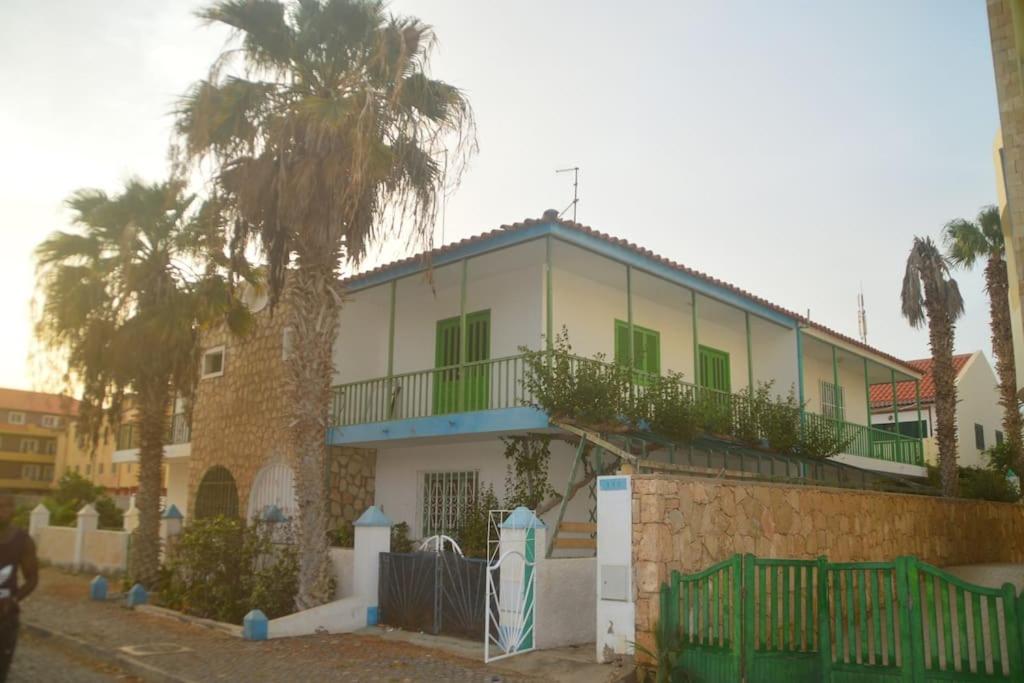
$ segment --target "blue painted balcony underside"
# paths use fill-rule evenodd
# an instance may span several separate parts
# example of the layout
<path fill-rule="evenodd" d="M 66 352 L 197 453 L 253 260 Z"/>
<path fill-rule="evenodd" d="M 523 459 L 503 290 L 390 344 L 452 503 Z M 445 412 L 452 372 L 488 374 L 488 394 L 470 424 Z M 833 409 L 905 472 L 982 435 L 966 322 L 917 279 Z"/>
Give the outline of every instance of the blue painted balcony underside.
<path fill-rule="evenodd" d="M 527 430 L 541 430 L 550 426 L 547 414 L 531 407 L 514 407 L 504 409 L 476 411 L 390 421 L 331 428 L 328 433 L 328 445 L 341 445 L 367 444 L 410 439 L 507 432 Z"/>

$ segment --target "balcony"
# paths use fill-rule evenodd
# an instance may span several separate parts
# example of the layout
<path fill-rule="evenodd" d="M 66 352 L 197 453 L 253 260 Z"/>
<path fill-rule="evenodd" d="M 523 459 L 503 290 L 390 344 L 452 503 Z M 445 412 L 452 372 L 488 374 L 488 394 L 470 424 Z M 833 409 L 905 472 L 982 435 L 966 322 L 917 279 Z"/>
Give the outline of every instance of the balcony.
<path fill-rule="evenodd" d="M 523 381 L 529 371 L 525 354 L 401 374 L 340 385 L 334 388 L 332 425 L 339 428 L 452 415 L 522 408 L 534 402 Z M 801 428 L 833 439 L 843 444 L 842 453 L 836 458 L 856 465 L 922 475 L 924 462 L 922 440 L 801 410 L 795 416 L 799 417 Z M 713 425 L 710 431 L 731 435 L 749 412 L 746 396 L 716 391 L 679 381 L 678 392 L 696 405 L 703 406 L 705 423 Z M 636 371 L 630 391 L 642 394 L 652 382 L 653 378 Z M 595 360 L 572 358 L 573 372 L 584 364 L 601 365 Z M 874 465 L 863 462 L 861 458 L 877 461 Z M 706 414 L 709 405 L 712 415 Z"/>
<path fill-rule="evenodd" d="M 191 435 L 190 426 L 184 413 L 171 415 L 164 441 L 164 445 L 178 445 L 190 442 Z M 137 422 L 131 422 L 120 425 L 117 436 L 116 450 L 121 451 L 138 449 L 140 445 L 140 430 Z"/>

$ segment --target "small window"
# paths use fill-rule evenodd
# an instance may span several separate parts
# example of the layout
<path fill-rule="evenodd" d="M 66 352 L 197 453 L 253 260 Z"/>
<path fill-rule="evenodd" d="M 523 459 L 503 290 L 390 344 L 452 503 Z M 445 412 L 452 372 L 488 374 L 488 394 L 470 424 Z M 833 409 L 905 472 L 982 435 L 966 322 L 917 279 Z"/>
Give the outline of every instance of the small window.
<path fill-rule="evenodd" d="M 997 446 L 1004 444 L 1004 436 L 1003 432 L 999 430 L 995 430 L 995 441 Z"/>
<path fill-rule="evenodd" d="M 86 464 L 85 473 L 87 475 L 91 475 L 92 471 L 92 466 L 91 462 Z"/>
<path fill-rule="evenodd" d="M 43 415 L 41 418 L 41 426 L 47 428 L 55 429 L 60 427 L 60 419 L 58 416 L 50 415 Z"/>
<path fill-rule="evenodd" d="M 43 468 L 41 465 L 33 464 L 24 464 L 22 466 L 21 479 L 40 480 L 43 476 Z"/>
<path fill-rule="evenodd" d="M 469 508 L 475 499 L 478 487 L 478 473 L 474 471 L 454 472 L 429 472 L 424 474 L 423 487 L 422 536 L 426 537 L 438 534 L 454 535 L 462 525 Z"/>
<path fill-rule="evenodd" d="M 819 382 L 822 410 L 822 414 L 827 417 L 840 421 L 845 421 L 845 401 L 844 388 L 823 380 Z"/>
<path fill-rule="evenodd" d="M 81 472 L 80 467 L 81 466 L 76 464 L 74 467 L 74 470 L 76 474 L 79 474 Z"/>
<path fill-rule="evenodd" d="M 25 438 L 20 441 L 20 452 L 25 453 L 37 453 L 39 449 L 39 442 L 37 439 Z"/>
<path fill-rule="evenodd" d="M 104 465 L 103 463 L 99 463 L 97 473 L 101 476 L 104 472 Z"/>
<path fill-rule="evenodd" d="M 10 411 L 8 414 L 8 423 L 16 425 L 25 425 L 26 416 L 24 412 L 20 412 Z"/>
<path fill-rule="evenodd" d="M 50 439 L 44 442 L 44 452 L 49 455 L 55 455 L 57 450 L 57 445 L 55 440 Z"/>
<path fill-rule="evenodd" d="M 629 366 L 636 370 L 649 375 L 660 375 L 660 335 L 657 331 L 633 325 L 633 362 L 629 363 L 629 323 L 621 320 L 615 320 L 615 359 L 617 363 Z"/>
<path fill-rule="evenodd" d="M 985 445 L 984 430 L 982 425 L 976 423 L 974 426 L 976 447 L 979 450 L 985 450 Z"/>
<path fill-rule="evenodd" d="M 221 376 L 224 371 L 224 355 L 225 351 L 223 346 L 206 351 L 203 355 L 201 367 L 203 379 Z"/>
<path fill-rule="evenodd" d="M 116 463 L 112 463 L 111 472 L 115 475 L 118 471 L 118 463 L 114 462 Z"/>

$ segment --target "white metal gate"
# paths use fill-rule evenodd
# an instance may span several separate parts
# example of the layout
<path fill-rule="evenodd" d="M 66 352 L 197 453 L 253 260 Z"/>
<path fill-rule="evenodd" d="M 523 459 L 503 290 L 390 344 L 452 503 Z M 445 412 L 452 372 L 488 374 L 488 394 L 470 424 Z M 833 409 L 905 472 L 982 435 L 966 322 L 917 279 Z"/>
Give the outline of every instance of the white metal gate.
<path fill-rule="evenodd" d="M 502 523 L 511 513 L 507 510 L 493 510 L 489 513 L 488 536 L 488 553 L 485 632 L 485 663 L 533 650 L 535 641 L 536 551 L 535 529 L 501 529 Z"/>
<path fill-rule="evenodd" d="M 256 476 L 250 493 L 247 510 L 247 519 L 251 520 L 256 516 L 262 514 L 267 507 L 274 505 L 281 511 L 286 518 L 295 518 L 297 514 L 297 503 L 294 485 L 294 474 L 292 469 L 288 464 L 280 462 L 266 464 Z"/>

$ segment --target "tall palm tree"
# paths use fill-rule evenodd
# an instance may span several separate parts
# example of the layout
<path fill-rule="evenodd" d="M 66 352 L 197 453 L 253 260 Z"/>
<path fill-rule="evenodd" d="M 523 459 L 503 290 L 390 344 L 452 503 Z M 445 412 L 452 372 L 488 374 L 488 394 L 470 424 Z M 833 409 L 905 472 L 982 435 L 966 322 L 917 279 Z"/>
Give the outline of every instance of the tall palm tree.
<path fill-rule="evenodd" d="M 429 243 L 441 183 L 454 188 L 476 143 L 472 109 L 460 89 L 427 76 L 428 59 L 435 41 L 432 29 L 415 18 L 390 16 L 378 0 L 221 0 L 198 13 L 203 19 L 232 28 L 237 42 L 216 61 L 208 79 L 199 81 L 181 101 L 176 127 L 181 141 L 179 163 L 213 169 L 215 185 L 227 201 L 232 243 L 240 250 L 255 242 L 266 258 L 271 302 L 283 297 L 284 313 L 293 332 L 294 351 L 286 362 L 290 450 L 296 461 L 296 490 L 300 513 L 300 559 L 298 607 L 311 608 L 328 600 L 329 574 L 325 485 L 326 441 L 333 371 L 332 354 L 342 300 L 339 276 L 341 266 L 358 264 L 374 241 L 400 234 Z M 454 148 L 447 179 L 442 177 L 441 157 L 450 143 Z"/>
<path fill-rule="evenodd" d="M 197 373 L 199 326 L 226 314 L 233 329 L 244 329 L 247 312 L 234 301 L 216 263 L 227 256 L 215 254 L 202 271 L 196 272 L 199 252 L 221 240 L 199 213 L 190 210 L 193 200 L 178 182 L 147 184 L 131 179 L 120 194 L 111 196 L 97 189 L 81 189 L 68 200 L 77 232 L 54 232 L 36 248 L 38 287 L 45 300 L 35 330 L 45 346 L 67 357 L 66 379 L 83 392 L 78 427 L 79 437 L 94 447 L 107 437 L 107 429 L 118 424 L 125 394 L 135 395 L 140 433 L 138 506 L 139 522 L 131 548 L 130 568 L 134 579 L 152 587 L 159 569 L 159 499 L 161 488 L 161 469 L 168 414 L 174 392 L 190 397 Z"/>
<path fill-rule="evenodd" d="M 1024 473 L 1024 448 L 1022 444 L 1022 421 L 1018 399 L 1009 302 L 1009 283 L 1004 240 L 999 211 L 996 206 L 985 206 L 979 212 L 975 220 L 957 219 L 946 224 L 944 233 L 949 260 L 955 265 L 970 268 L 980 259 L 985 259 L 985 287 L 990 301 L 990 325 L 996 372 L 999 379 L 1000 403 L 1003 408 L 1003 427 L 1016 471 Z"/>
<path fill-rule="evenodd" d="M 958 492 L 957 441 L 955 414 L 957 400 L 953 362 L 955 323 L 964 310 L 963 300 L 956 281 L 951 277 L 949 263 L 931 239 L 915 237 L 912 248 L 908 256 L 901 294 L 902 314 L 913 327 L 922 327 L 927 321 L 932 359 L 936 398 L 936 432 L 939 454 L 939 463 L 943 495 L 956 496 Z"/>

